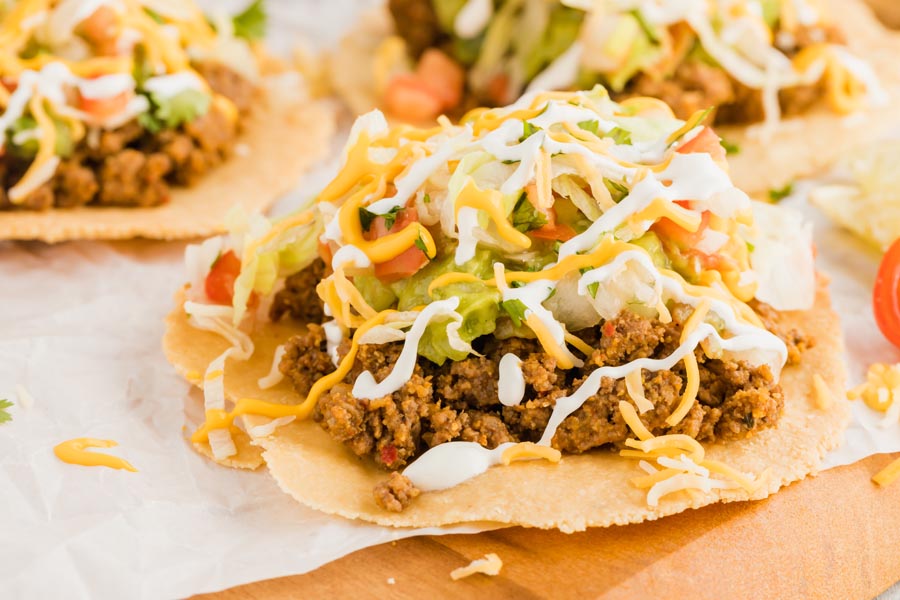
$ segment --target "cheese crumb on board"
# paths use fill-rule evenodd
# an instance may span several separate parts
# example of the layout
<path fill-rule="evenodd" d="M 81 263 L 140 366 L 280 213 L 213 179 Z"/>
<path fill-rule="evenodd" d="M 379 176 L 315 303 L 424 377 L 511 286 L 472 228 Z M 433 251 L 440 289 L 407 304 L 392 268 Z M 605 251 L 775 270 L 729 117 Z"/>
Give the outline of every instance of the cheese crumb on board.
<path fill-rule="evenodd" d="M 484 558 L 473 560 L 469 565 L 455 569 L 450 573 L 450 577 L 454 580 L 458 580 L 478 573 L 493 576 L 498 575 L 503 565 L 502 561 L 496 553 L 488 553 Z"/>

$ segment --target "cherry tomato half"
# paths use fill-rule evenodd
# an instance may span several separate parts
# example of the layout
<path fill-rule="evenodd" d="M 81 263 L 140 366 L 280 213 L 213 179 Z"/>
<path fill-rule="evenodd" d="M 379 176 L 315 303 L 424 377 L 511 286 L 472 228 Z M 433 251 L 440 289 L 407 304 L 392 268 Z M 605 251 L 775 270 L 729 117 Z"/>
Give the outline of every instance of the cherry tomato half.
<path fill-rule="evenodd" d="M 876 322 L 883 335 L 896 346 L 900 347 L 900 238 L 891 245 L 885 254 L 880 265 L 873 289 L 873 309 Z"/>

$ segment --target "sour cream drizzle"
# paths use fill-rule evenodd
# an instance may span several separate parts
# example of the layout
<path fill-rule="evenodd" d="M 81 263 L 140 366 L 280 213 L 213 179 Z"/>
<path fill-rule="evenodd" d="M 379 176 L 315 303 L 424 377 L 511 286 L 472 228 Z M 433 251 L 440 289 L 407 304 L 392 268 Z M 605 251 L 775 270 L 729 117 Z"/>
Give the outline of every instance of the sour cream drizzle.
<path fill-rule="evenodd" d="M 515 354 L 507 353 L 501 359 L 499 365 L 498 394 L 500 403 L 506 406 L 516 406 L 520 404 L 524 396 L 525 390 L 525 382 L 523 372 L 521 367 L 522 361 Z"/>

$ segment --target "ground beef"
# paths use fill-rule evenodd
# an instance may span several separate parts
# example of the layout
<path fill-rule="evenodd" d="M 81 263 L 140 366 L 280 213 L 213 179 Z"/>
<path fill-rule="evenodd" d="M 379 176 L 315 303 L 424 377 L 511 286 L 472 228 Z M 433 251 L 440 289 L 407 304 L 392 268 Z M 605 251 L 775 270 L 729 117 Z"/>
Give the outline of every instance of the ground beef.
<path fill-rule="evenodd" d="M 448 37 L 442 31 L 436 14 L 430 0 L 389 0 L 388 6 L 398 35 L 404 39 L 407 45 L 407 49 L 413 58 L 418 58 L 426 49 L 437 46 Z"/>
<path fill-rule="evenodd" d="M 669 104 L 678 117 L 687 118 L 699 110 L 717 106 L 715 124 L 745 124 L 761 121 L 764 117 L 761 95 L 759 91 L 744 86 L 719 67 L 688 56 L 689 51 L 696 41 L 695 36 L 677 36 L 676 56 L 682 61 L 671 76 L 665 77 L 642 73 L 630 80 L 622 92 L 612 94 L 614 99 L 619 100 L 634 96 L 647 96 L 659 98 Z M 434 47 L 443 50 L 450 56 L 456 56 L 453 38 L 441 28 L 431 0 L 390 0 L 389 6 L 397 34 L 406 41 L 408 50 L 413 59 L 418 59 L 425 49 Z M 791 35 L 782 35 L 776 32 L 776 40 L 781 50 L 790 58 L 805 48 L 820 42 L 844 44 L 846 39 L 836 26 L 801 26 Z M 790 116 L 805 112 L 822 97 L 822 88 L 818 85 L 794 87 L 781 91 L 779 98 L 783 114 Z M 504 85 L 501 93 L 484 90 L 477 94 L 472 89 L 466 89 L 462 109 L 451 111 L 453 115 L 463 115 L 466 109 L 484 104 L 491 105 L 508 102 L 510 94 L 515 97 L 517 90 L 506 90 Z M 501 75 L 496 81 L 502 82 L 505 78 Z"/>
<path fill-rule="evenodd" d="M 270 318 L 274 321 L 278 321 L 287 315 L 296 320 L 315 323 L 321 322 L 324 318 L 324 306 L 316 291 L 317 284 L 324 278 L 326 269 L 324 261 L 316 259 L 309 267 L 286 278 L 284 288 L 276 293 L 270 309 Z"/>
<path fill-rule="evenodd" d="M 759 316 L 765 327 L 785 342 L 788 350 L 788 365 L 797 364 L 803 352 L 814 346 L 814 339 L 800 330 L 785 323 L 784 319 L 780 318 L 780 313 L 768 304 L 757 300 L 751 300 L 750 305 Z"/>
<path fill-rule="evenodd" d="M 208 61 L 196 65 L 196 70 L 207 82 L 213 91 L 224 96 L 230 100 L 241 113 L 245 114 L 249 112 L 255 101 L 257 93 L 256 87 L 247 79 L 228 67 L 218 62 Z"/>
<path fill-rule="evenodd" d="M 78 146 L 71 157 L 62 160 L 53 178 L 16 205 L 10 202 L 6 192 L 20 180 L 30 166 L 30 162 L 6 152 L 0 159 L 0 210 L 43 210 L 55 207 L 68 208 L 88 205 L 109 206 L 154 206 L 168 202 L 170 195 L 170 186 L 185 186 L 194 184 L 230 156 L 240 127 L 240 121 L 234 123 L 218 104 L 212 103 L 205 115 L 175 130 L 167 130 L 154 134 L 145 129 L 135 120 L 113 130 L 89 134 Z M 252 83 L 220 64 L 197 64 L 197 68 L 207 77 L 212 89 L 231 99 L 242 113 L 246 113 L 256 92 Z"/>
<path fill-rule="evenodd" d="M 363 370 L 369 370 L 379 382 L 390 373 L 401 351 L 402 343 L 361 346 L 348 376 L 319 398 L 313 418 L 333 437 L 359 456 L 370 456 L 384 469 L 399 470 L 428 448 L 450 441 L 473 441 L 491 449 L 504 442 L 537 441 L 545 429 L 556 401 L 577 389 L 598 367 L 622 364 L 642 357 L 659 358 L 669 355 L 678 346 L 682 324 L 692 311 L 675 309 L 672 322 L 666 324 L 627 312 L 579 334 L 596 348 L 581 369 L 561 370 L 535 339 L 483 339 L 482 356 L 438 365 L 420 357 L 410 380 L 397 392 L 371 401 L 352 396 L 352 384 Z M 681 361 L 669 371 L 645 372 L 645 395 L 656 407 L 641 417 L 653 434 L 682 433 L 702 441 L 733 440 L 774 425 L 783 410 L 784 397 L 767 365 L 754 367 L 742 362 L 707 358 L 700 348 L 696 353 L 700 374 L 700 390 L 692 410 L 675 428 L 665 422 L 678 405 L 687 379 Z M 562 422 L 551 444 L 564 452 L 579 453 L 603 446 L 619 446 L 631 435 L 617 407 L 620 400 L 629 400 L 624 381 L 603 378 L 598 392 Z M 280 368 L 303 396 L 314 380 L 335 369 L 326 349 L 321 328 L 312 324 L 307 333 L 290 339 Z M 498 362 L 509 351 L 520 357 L 526 386 L 524 401 L 518 406 L 501 406 L 497 393 Z M 350 347 L 345 342 L 337 352 L 342 358 Z"/>
<path fill-rule="evenodd" d="M 397 472 L 392 472 L 388 479 L 380 483 L 374 488 L 373 493 L 376 504 L 383 509 L 395 512 L 401 512 L 416 497 L 420 494 L 420 490 L 414 486 L 408 478 Z"/>

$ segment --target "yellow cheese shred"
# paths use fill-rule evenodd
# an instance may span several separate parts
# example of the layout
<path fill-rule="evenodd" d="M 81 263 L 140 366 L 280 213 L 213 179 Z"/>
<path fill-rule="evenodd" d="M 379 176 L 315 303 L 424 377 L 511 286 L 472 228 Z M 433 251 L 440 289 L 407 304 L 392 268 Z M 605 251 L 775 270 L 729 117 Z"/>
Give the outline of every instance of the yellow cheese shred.
<path fill-rule="evenodd" d="M 469 565 L 455 569 L 450 574 L 451 579 L 458 580 L 476 574 L 483 574 L 493 576 L 498 575 L 503 565 L 502 561 L 498 555 L 494 553 L 488 553 L 484 558 L 473 560 Z"/>
<path fill-rule="evenodd" d="M 819 373 L 813 374 L 814 399 L 817 407 L 821 410 L 828 410 L 833 405 L 834 401 L 831 391 Z"/>
<path fill-rule="evenodd" d="M 542 459 L 546 460 L 552 463 L 558 463 L 561 459 L 561 452 L 557 449 L 551 447 L 528 442 L 521 442 L 506 449 L 501 456 L 501 461 L 503 465 L 508 465 L 515 461 L 523 460 Z"/>
<path fill-rule="evenodd" d="M 127 461 L 121 458 L 87 450 L 89 448 L 110 448 L 118 445 L 116 441 L 90 438 L 77 438 L 62 442 L 54 447 L 54 454 L 62 461 L 69 464 L 84 466 L 99 466 L 136 472 L 136 468 Z"/>
<path fill-rule="evenodd" d="M 900 478 L 900 458 L 893 461 L 886 467 L 872 477 L 872 481 L 882 487 L 888 486 L 899 478 Z"/>
<path fill-rule="evenodd" d="M 482 190 L 477 187 L 474 182 L 470 179 L 460 192 L 455 202 L 455 212 L 457 216 L 461 208 L 468 207 L 486 212 L 496 227 L 498 235 L 504 240 L 517 247 L 524 249 L 531 247 L 531 240 L 528 236 L 514 228 L 507 218 L 502 206 L 502 195 L 495 190 Z"/>
<path fill-rule="evenodd" d="M 642 373 L 642 369 L 636 369 L 628 374 L 625 378 L 625 382 L 626 390 L 629 396 L 634 402 L 641 414 L 654 409 L 654 404 L 647 399 L 644 393 L 644 387 Z"/>
<path fill-rule="evenodd" d="M 685 366 L 687 380 L 684 392 L 680 403 L 676 409 L 666 420 L 667 424 L 674 427 L 679 424 L 692 408 L 699 390 L 699 369 L 696 357 L 693 351 L 689 351 L 684 357 L 683 361 Z M 696 306 L 694 311 L 684 325 L 680 340 L 682 345 L 704 319 L 710 308 L 710 303 L 708 299 L 704 299 Z"/>
<path fill-rule="evenodd" d="M 634 407 L 629 403 L 625 401 L 620 401 L 618 406 L 623 418 L 628 426 L 640 441 L 647 441 L 655 436 L 649 431 L 640 419 Z"/>
<path fill-rule="evenodd" d="M 44 108 L 44 98 L 38 94 L 34 94 L 29 103 L 29 109 L 38 126 L 40 132 L 39 145 L 37 155 L 20 181 L 10 189 L 8 195 L 11 202 L 15 204 L 21 203 L 29 196 L 31 192 L 45 181 L 38 181 L 38 177 L 52 177 L 53 173 L 44 173 L 47 164 L 55 158 L 55 147 L 57 139 L 56 127 Z"/>

